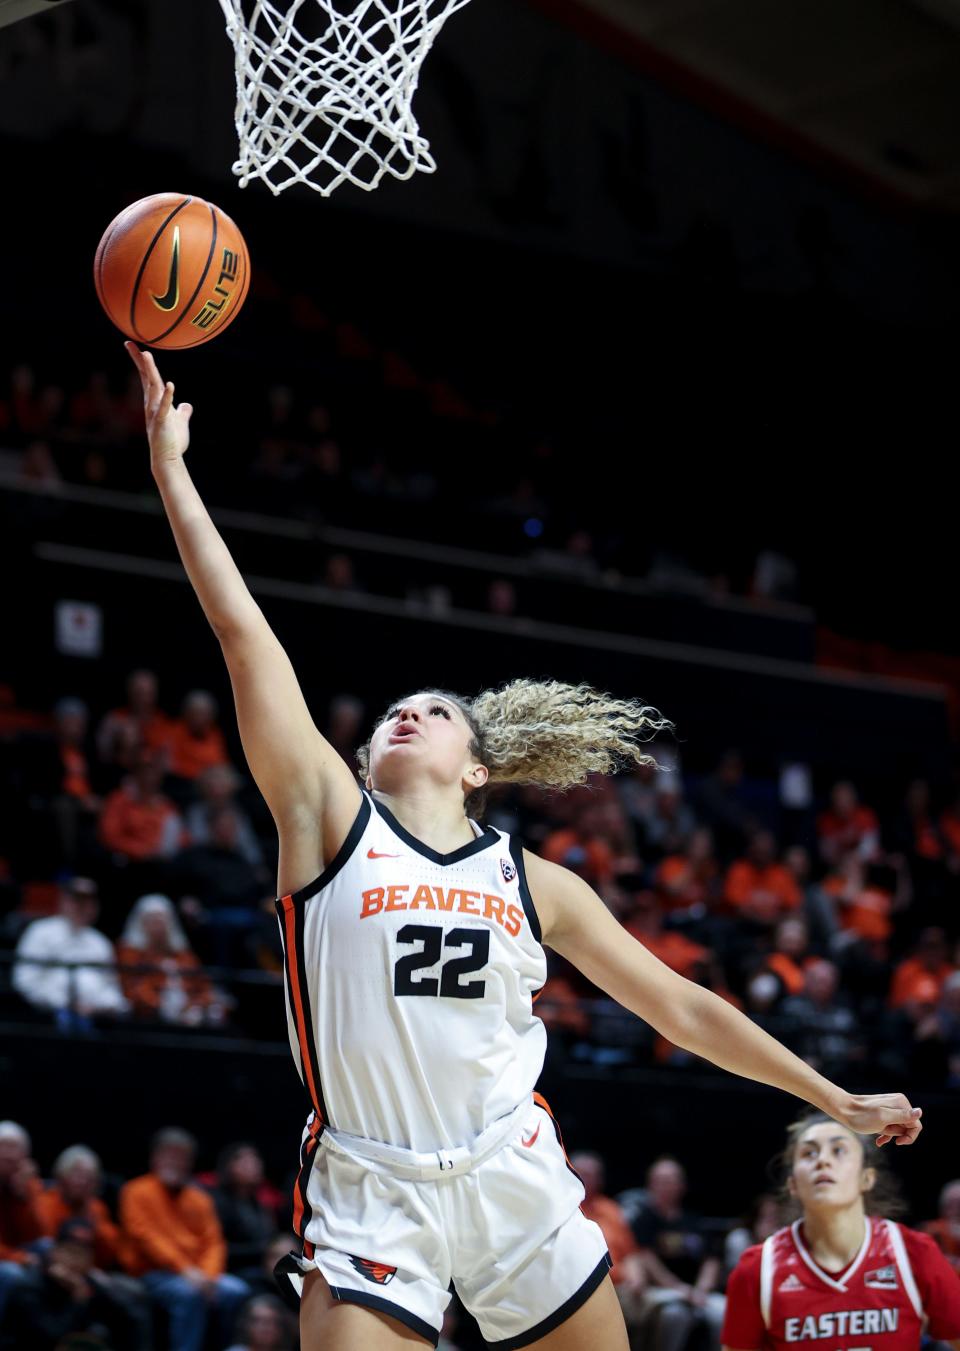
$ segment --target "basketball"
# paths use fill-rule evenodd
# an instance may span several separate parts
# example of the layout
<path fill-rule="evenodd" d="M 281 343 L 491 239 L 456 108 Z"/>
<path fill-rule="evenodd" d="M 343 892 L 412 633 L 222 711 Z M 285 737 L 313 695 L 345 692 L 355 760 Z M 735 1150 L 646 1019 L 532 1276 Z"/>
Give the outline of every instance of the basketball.
<path fill-rule="evenodd" d="M 247 247 L 237 225 L 218 207 L 199 198 L 173 192 L 150 196 L 128 206 L 106 227 L 95 256 L 94 274 L 98 297 L 108 317 L 127 336 L 147 346 L 164 349 L 183 349 L 203 344 L 224 331 L 241 309 L 249 288 L 250 271 Z"/>

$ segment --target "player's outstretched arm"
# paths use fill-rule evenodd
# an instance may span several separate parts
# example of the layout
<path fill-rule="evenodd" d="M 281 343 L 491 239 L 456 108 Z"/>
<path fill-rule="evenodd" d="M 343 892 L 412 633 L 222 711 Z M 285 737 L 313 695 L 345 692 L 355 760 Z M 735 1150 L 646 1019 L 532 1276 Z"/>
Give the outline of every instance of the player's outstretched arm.
<path fill-rule="evenodd" d="M 184 463 L 192 408 L 189 404 L 174 405 L 174 385 L 161 379 L 152 355 L 129 342 L 125 345 L 141 377 L 152 468 L 185 570 L 224 652 L 233 688 L 242 743 L 252 773 L 281 831 L 281 873 L 288 872 L 287 885 L 293 888 L 313 879 L 318 861 L 329 862 L 345 837 L 358 806 L 359 790 L 347 766 L 316 729 L 287 656 L 250 593 L 225 544 L 207 512 Z M 290 860 L 291 850 L 303 859 L 302 865 Z M 320 833 L 315 841 L 309 838 L 311 831 Z"/>
<path fill-rule="evenodd" d="M 543 941 L 578 968 L 593 983 L 677 1045 L 738 1075 L 780 1088 L 812 1104 L 858 1133 L 876 1134 L 879 1146 L 895 1139 L 898 1145 L 912 1144 L 921 1130 L 920 1112 L 901 1094 L 851 1095 L 830 1082 L 727 1002 L 669 969 L 620 926 L 591 887 L 570 871 L 525 852 L 528 881 L 541 922 Z"/>

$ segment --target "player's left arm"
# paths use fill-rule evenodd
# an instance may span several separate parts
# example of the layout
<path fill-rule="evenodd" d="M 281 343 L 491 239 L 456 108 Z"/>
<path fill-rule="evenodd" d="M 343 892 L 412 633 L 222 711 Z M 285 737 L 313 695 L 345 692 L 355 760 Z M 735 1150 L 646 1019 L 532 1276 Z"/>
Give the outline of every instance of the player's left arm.
<path fill-rule="evenodd" d="M 620 926 L 594 891 L 575 873 L 524 851 L 524 861 L 531 894 L 540 919 L 543 940 L 607 994 L 680 1047 L 738 1075 L 782 1089 L 815 1106 L 858 1133 L 877 1134 L 880 1146 L 893 1139 L 900 1145 L 913 1143 L 921 1129 L 920 1109 L 913 1108 L 904 1094 L 852 1095 L 830 1082 L 727 1002 L 669 969 Z"/>

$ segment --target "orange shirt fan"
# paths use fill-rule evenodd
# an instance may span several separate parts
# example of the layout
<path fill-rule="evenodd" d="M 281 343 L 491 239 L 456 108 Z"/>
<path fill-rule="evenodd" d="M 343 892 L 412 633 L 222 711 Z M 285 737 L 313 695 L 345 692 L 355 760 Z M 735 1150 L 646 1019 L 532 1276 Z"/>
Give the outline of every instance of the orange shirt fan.
<path fill-rule="evenodd" d="M 165 349 L 181 349 L 203 344 L 225 330 L 241 308 L 249 289 L 250 267 L 247 247 L 235 223 L 215 205 L 188 195 L 166 193 L 146 197 L 123 210 L 106 229 L 96 253 L 94 274 L 98 297 L 109 318 L 128 337 L 147 346 Z"/>

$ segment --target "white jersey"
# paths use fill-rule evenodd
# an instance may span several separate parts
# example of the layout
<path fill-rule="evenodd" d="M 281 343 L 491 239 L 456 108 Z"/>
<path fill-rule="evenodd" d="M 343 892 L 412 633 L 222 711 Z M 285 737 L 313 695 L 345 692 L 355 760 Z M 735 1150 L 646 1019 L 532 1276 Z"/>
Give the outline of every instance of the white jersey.
<path fill-rule="evenodd" d="M 447 855 L 440 854 L 411 836 L 388 810 L 364 792 L 354 825 L 338 855 L 314 883 L 277 901 L 285 958 L 288 1029 L 293 1053 L 317 1118 L 337 1131 L 421 1152 L 466 1147 L 486 1128 L 530 1097 L 543 1066 L 547 1034 L 531 1003 L 547 978 L 539 924 L 525 878 L 521 846 L 501 831 L 472 823 L 476 839 Z"/>

